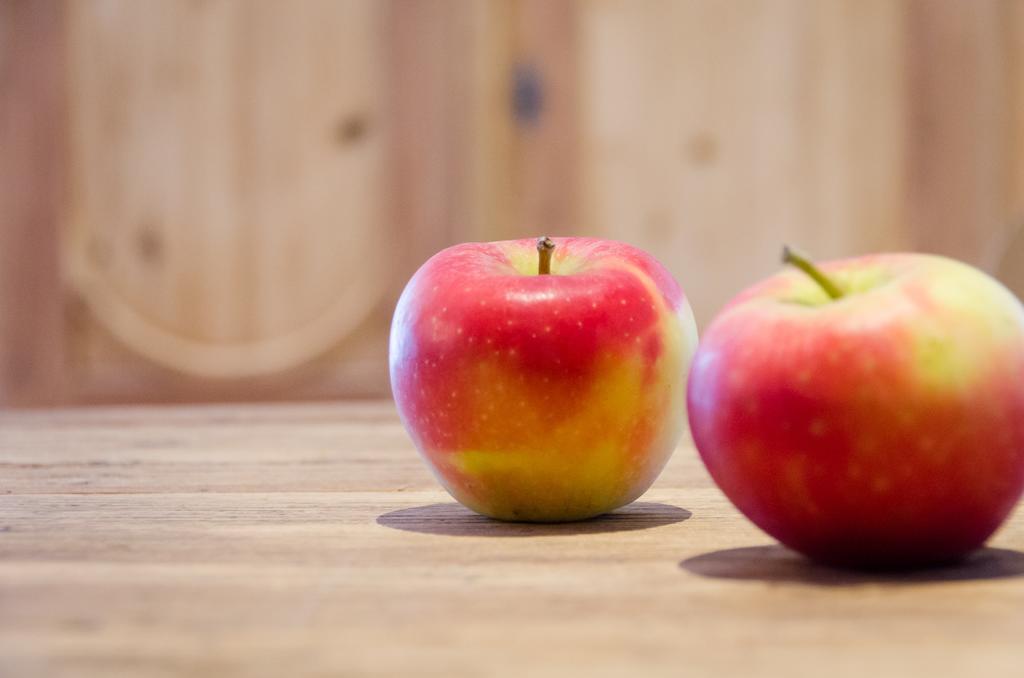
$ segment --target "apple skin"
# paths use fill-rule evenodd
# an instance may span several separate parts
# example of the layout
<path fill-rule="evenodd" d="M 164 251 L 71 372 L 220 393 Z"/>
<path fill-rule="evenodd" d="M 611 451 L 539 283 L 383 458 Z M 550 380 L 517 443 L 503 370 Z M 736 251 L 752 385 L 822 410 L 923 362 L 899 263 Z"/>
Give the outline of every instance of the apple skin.
<path fill-rule="evenodd" d="M 536 239 L 462 244 L 443 250 L 425 263 L 408 283 L 397 305 L 391 329 L 389 358 L 392 390 L 403 423 L 432 472 L 455 499 L 476 512 L 500 520 L 546 522 L 580 520 L 610 511 L 637 499 L 657 477 L 685 429 L 685 377 L 697 341 L 695 321 L 684 295 L 669 273 L 650 255 L 623 243 L 583 238 L 555 238 L 550 275 L 539 275 Z"/>
<path fill-rule="evenodd" d="M 836 261 L 819 267 L 847 293 L 833 301 L 808 277 L 796 269 L 780 273 L 741 293 L 710 324 L 695 355 L 688 388 L 688 409 L 694 442 L 714 481 L 745 516 L 783 544 L 826 564 L 868 568 L 903 568 L 953 561 L 982 545 L 1004 520 L 1024 490 L 1024 308 L 1008 290 L 981 271 L 947 258 L 915 254 L 886 254 Z"/>

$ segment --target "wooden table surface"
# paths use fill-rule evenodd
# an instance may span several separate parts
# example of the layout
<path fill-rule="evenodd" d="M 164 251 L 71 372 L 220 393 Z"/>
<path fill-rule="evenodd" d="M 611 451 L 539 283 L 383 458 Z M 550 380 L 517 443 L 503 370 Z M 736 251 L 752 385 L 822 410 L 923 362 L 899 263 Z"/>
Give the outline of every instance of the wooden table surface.
<path fill-rule="evenodd" d="M 480 675 L 966 676 L 1024 676 L 1024 552 L 1024 517 L 1013 518 L 984 550 L 960 566 L 901 576 L 858 575 L 814 567 L 775 545 L 739 516 L 711 484 L 691 447 L 681 447 L 655 487 L 639 502 L 613 515 L 584 523 L 556 526 L 501 524 L 477 517 L 453 503 L 420 463 L 389 402 L 353 404 L 43 411 L 0 414 L 0 672 L 1 676 L 443 676 Z"/>

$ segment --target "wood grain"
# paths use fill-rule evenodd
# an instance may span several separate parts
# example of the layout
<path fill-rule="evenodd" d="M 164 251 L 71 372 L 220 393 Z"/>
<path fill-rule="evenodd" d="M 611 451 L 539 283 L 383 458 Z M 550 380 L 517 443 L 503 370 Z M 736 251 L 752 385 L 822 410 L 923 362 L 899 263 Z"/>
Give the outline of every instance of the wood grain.
<path fill-rule="evenodd" d="M 904 151 L 905 125 L 903 12 L 899 4 L 883 0 L 864 2 L 820 2 L 784 1 L 623 3 L 611 1 L 581 3 L 581 104 L 584 180 L 584 223 L 590 231 L 633 242 L 657 254 L 682 282 L 702 326 L 733 294 L 776 269 L 782 242 L 796 243 L 824 259 L 872 251 L 908 247 L 904 226 Z"/>
<path fill-rule="evenodd" d="M 703 327 L 738 290 L 777 269 L 780 245 L 787 241 L 822 259 L 891 248 L 941 252 L 982 266 L 1024 296 L 1024 4 L 1004 0 L 735 0 L 568 1 L 328 0 L 29 2 L 12 0 L 0 9 L 0 403 L 193 401 L 381 395 L 387 392 L 386 341 L 391 309 L 409 275 L 431 254 L 456 242 L 559 233 L 619 238 L 654 252 L 681 281 Z"/>
<path fill-rule="evenodd" d="M 955 256 L 991 271 L 997 268 L 1002 242 L 1012 225 L 1011 204 L 1020 205 L 1021 190 L 1013 185 L 1015 95 L 1021 84 L 1011 76 L 1014 69 L 1012 32 L 1020 18 L 1013 15 L 1013 3 L 985 0 L 971 2 L 913 0 L 907 4 L 908 173 L 908 226 L 913 234 L 913 244 L 920 249 Z"/>
<path fill-rule="evenodd" d="M 18 0 L 0 4 L 0 215 L 0 405 L 32 403 L 53 404 L 61 400 L 66 386 L 64 316 L 58 235 L 65 202 L 65 182 L 66 102 L 63 71 L 65 47 L 64 9 L 59 0 Z"/>
<path fill-rule="evenodd" d="M 390 12 L 392 63 L 390 88 L 394 135 L 393 153 L 396 191 L 395 218 L 413 246 L 412 270 L 442 247 L 470 240 L 493 240 L 579 232 L 577 177 L 578 160 L 576 2 L 554 3 L 530 0 L 495 3 L 454 3 L 438 0 L 393 3 Z"/>
<path fill-rule="evenodd" d="M 364 0 L 312 1 L 291 5 L 272 2 L 173 3 L 125 2 L 70 3 L 71 205 L 66 243 L 72 283 L 104 330 L 135 352 L 162 366 L 208 379 L 239 378 L 281 373 L 319 357 L 345 339 L 366 317 L 392 284 L 391 232 L 383 218 L 385 38 L 382 5 Z"/>
<path fill-rule="evenodd" d="M 489 150 L 496 141 L 494 134 L 481 134 L 474 145 L 471 141 L 481 130 L 475 125 L 474 113 L 481 104 L 480 77 L 490 75 L 488 59 L 476 60 L 482 53 L 477 51 L 474 41 L 488 24 L 487 16 L 491 3 L 460 4 L 434 0 L 389 3 L 389 101 L 392 171 L 391 179 L 395 197 L 390 214 L 409 245 L 405 271 L 410 276 L 421 263 L 442 248 L 480 234 L 479 209 L 474 197 L 480 193 L 477 187 L 484 177 L 473 174 L 471 159 L 477 145 Z"/>
<path fill-rule="evenodd" d="M 513 150 L 510 168 L 511 190 L 514 200 L 510 237 L 536 237 L 543 234 L 560 235 L 586 234 L 580 223 L 580 141 L 581 133 L 578 107 L 580 102 L 579 25 L 581 6 L 575 2 L 547 2 L 543 0 L 523 0 L 514 4 L 514 24 L 510 92 L 506 95 L 514 127 Z"/>
<path fill-rule="evenodd" d="M 67 410 L 0 414 L 0 674 L 7 676 L 384 676 L 625 675 L 862 676 L 866 672 L 897 676 L 1017 676 L 1024 656 L 1024 519 L 1015 516 L 987 548 L 961 566 L 900 576 L 860 575 L 815 567 L 776 546 L 740 517 L 713 487 L 690 446 L 681 447 L 653 489 L 637 503 L 606 518 L 572 525 L 536 526 L 497 523 L 475 516 L 449 500 L 419 461 L 388 402 L 341 405 Z"/>

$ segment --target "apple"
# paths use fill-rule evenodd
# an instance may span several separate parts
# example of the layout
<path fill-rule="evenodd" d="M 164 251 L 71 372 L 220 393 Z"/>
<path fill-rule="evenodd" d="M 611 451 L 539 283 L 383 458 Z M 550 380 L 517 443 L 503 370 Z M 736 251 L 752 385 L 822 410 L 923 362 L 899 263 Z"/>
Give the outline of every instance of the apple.
<path fill-rule="evenodd" d="M 685 430 L 685 379 L 697 339 L 693 314 L 677 282 L 651 255 L 623 243 L 585 238 L 544 238 L 458 245 L 436 254 L 415 273 L 399 299 L 391 327 L 389 358 L 393 394 L 404 425 L 435 476 L 456 500 L 478 513 L 501 520 L 547 522 L 579 520 L 602 514 L 633 501 L 653 483 Z"/>
<path fill-rule="evenodd" d="M 888 568 L 920 566 L 955 560 L 982 545 L 1004 520 L 1024 490 L 1024 307 L 1007 289 L 982 272 L 952 259 L 918 254 L 883 254 L 830 262 L 817 267 L 788 249 L 783 258 L 795 266 L 739 294 L 710 324 L 695 355 L 688 388 L 688 409 L 694 442 L 713 479 L 735 506 L 760 528 L 784 544 L 820 562 L 843 566 Z"/>

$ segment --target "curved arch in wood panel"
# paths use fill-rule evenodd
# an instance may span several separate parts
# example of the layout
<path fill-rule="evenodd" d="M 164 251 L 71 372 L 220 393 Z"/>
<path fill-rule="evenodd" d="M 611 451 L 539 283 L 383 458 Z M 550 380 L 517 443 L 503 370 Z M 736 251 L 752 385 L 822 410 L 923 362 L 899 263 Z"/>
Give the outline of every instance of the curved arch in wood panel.
<path fill-rule="evenodd" d="M 282 3 L 138 3 L 122 0 L 98 4 L 70 4 L 71 169 L 71 211 L 68 219 L 70 280 L 99 322 L 124 344 L 155 362 L 186 373 L 213 378 L 249 377 L 277 372 L 311 360 L 336 345 L 362 321 L 389 285 L 392 264 L 381 211 L 384 153 L 381 107 L 385 62 L 382 52 L 383 8 L 373 1 Z"/>

